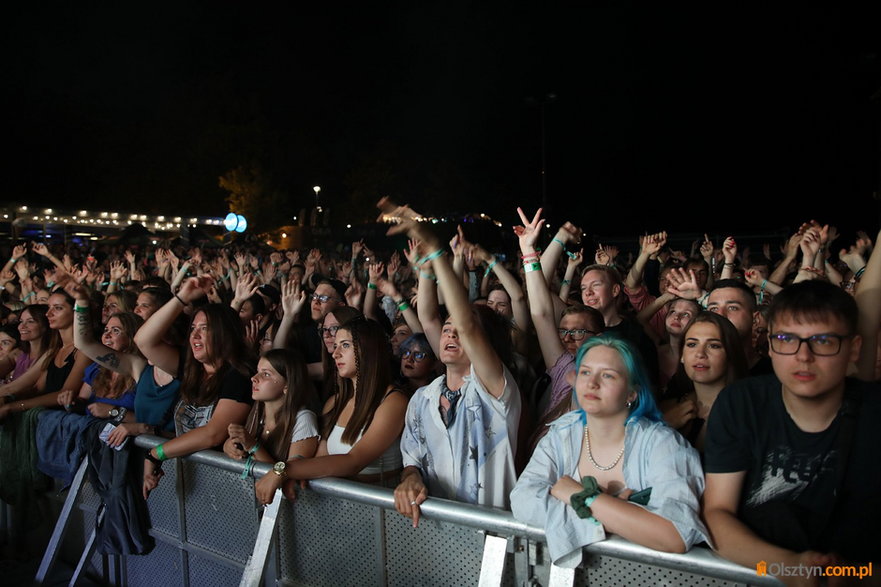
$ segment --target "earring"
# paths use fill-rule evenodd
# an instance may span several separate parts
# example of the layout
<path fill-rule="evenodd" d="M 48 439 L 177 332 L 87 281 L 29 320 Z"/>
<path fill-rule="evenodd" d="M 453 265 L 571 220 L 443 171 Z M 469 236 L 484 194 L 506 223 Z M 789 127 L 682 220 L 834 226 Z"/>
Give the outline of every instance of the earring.
<path fill-rule="evenodd" d="M 628 401 L 626 404 L 626 406 L 629 410 L 632 407 L 633 403 L 632 401 Z"/>

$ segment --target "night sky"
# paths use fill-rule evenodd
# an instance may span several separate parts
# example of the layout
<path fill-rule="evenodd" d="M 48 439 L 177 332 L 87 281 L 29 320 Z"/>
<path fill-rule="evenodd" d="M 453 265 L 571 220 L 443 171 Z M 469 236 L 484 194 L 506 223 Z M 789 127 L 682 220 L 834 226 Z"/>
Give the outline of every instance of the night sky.
<path fill-rule="evenodd" d="M 428 213 L 484 212 L 512 225 L 517 203 L 533 210 L 543 202 L 541 112 L 545 114 L 548 217 L 553 223 L 571 219 L 591 233 L 613 235 L 659 230 L 693 232 L 778 230 L 812 218 L 849 229 L 877 230 L 881 160 L 881 12 L 876 1 L 849 7 L 774 7 L 767 3 L 605 3 L 536 3 L 527 7 L 453 0 L 442 2 L 273 4 L 208 2 L 165 5 L 121 3 L 21 3 L 7 7 L 4 47 L 7 130 L 5 201 L 71 208 L 101 208 L 135 212 L 222 215 L 228 210 L 217 177 L 238 166 L 259 169 L 265 186 L 285 202 L 280 216 L 313 203 L 313 184 L 340 221 L 373 217 L 372 201 L 386 194 Z"/>

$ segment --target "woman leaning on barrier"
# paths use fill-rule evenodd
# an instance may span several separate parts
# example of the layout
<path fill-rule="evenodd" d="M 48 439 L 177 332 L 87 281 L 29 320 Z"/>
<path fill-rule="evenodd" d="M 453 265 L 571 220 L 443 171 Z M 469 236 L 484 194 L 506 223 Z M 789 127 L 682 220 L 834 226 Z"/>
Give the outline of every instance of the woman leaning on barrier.
<path fill-rule="evenodd" d="M 214 284 L 213 278 L 201 276 L 185 280 L 178 293 L 151 316 L 138 332 L 136 342 L 144 356 L 157 367 L 181 380 L 180 399 L 174 411 L 176 437 L 150 450 L 146 455 L 143 490 L 145 497 L 157 486 L 162 475 L 162 461 L 219 446 L 227 439 L 229 424 L 245 422 L 251 406 L 250 375 L 253 371 L 253 360 L 246 345 L 244 329 L 235 311 L 223 304 L 208 304 L 194 308 L 186 347 L 183 352 L 162 339 L 184 308 L 206 296 Z"/>
<path fill-rule="evenodd" d="M 224 451 L 230 458 L 246 460 L 243 477 L 249 473 L 254 462 L 289 462 L 295 459 L 309 458 L 315 455 L 320 439 L 316 414 L 311 409 L 315 396 L 313 383 L 309 380 L 304 359 L 299 352 L 289 349 L 272 349 L 263 354 L 258 363 L 257 372 L 251 379 L 253 405 L 245 425 L 230 424 L 228 428 L 229 436 L 224 445 Z M 284 479 L 273 471 L 267 473 L 256 482 L 255 489 L 258 500 L 268 503 Z"/>
<path fill-rule="evenodd" d="M 519 520 L 545 528 L 551 558 L 558 566 L 575 567 L 581 562 L 581 547 L 605 538 L 605 531 L 615 533 L 637 544 L 665 552 L 686 552 L 692 545 L 706 540 L 707 532 L 699 518 L 699 500 L 705 484 L 698 454 L 681 435 L 663 423 L 637 352 L 629 343 L 610 335 L 600 335 L 586 341 L 577 353 L 574 392 L 579 408 L 555 420 L 538 446 L 511 494 L 512 512 Z"/>
<path fill-rule="evenodd" d="M 291 498 L 297 481 L 328 477 L 345 477 L 368 483 L 377 483 L 392 487 L 397 483 L 401 468 L 400 437 L 403 427 L 408 398 L 392 384 L 390 365 L 391 349 L 385 332 L 380 323 L 358 316 L 341 324 L 336 332 L 333 356 L 339 378 L 339 392 L 325 403 L 322 416 L 322 439 L 315 457 L 276 463 L 273 474 L 286 478 L 285 493 Z M 261 503 L 270 503 L 273 497 L 269 494 L 263 496 Z"/>

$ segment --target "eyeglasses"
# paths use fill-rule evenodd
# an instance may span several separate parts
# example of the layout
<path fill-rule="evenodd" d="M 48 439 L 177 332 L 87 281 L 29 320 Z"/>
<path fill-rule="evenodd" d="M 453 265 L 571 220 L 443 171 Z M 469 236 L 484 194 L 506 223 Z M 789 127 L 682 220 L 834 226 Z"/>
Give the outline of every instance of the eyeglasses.
<path fill-rule="evenodd" d="M 402 354 L 402 359 L 408 359 L 412 358 L 415 362 L 420 362 L 427 356 L 427 352 L 406 350 Z"/>
<path fill-rule="evenodd" d="M 558 333 L 561 339 L 566 337 L 568 334 L 574 341 L 581 341 L 586 337 L 588 333 L 595 336 L 596 332 L 584 329 L 558 329 Z"/>
<path fill-rule="evenodd" d="M 310 297 L 312 301 L 317 301 L 320 303 L 325 303 L 331 300 L 336 300 L 337 298 L 333 296 L 327 295 L 312 294 Z"/>
<path fill-rule="evenodd" d="M 323 337 L 326 336 L 335 336 L 340 327 L 339 324 L 335 326 L 327 327 L 319 327 L 317 328 L 319 335 Z"/>
<path fill-rule="evenodd" d="M 840 352 L 842 341 L 851 337 L 851 335 L 823 334 L 818 334 L 805 338 L 801 338 L 789 333 L 777 333 L 769 335 L 770 347 L 773 352 L 783 355 L 794 355 L 798 353 L 801 347 L 802 343 L 807 343 L 810 350 L 814 355 L 823 356 L 833 356 Z"/>

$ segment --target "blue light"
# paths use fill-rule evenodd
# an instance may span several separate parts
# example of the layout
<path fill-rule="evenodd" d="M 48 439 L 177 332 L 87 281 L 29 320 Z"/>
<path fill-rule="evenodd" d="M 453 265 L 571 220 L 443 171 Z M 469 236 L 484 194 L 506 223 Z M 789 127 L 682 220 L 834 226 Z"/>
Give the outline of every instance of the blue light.
<path fill-rule="evenodd" d="M 247 227 L 247 222 L 244 216 L 240 215 L 237 215 L 237 224 L 235 228 L 235 232 L 241 233 L 245 231 Z"/>
<path fill-rule="evenodd" d="M 235 230 L 238 223 L 238 216 L 234 213 L 230 212 L 224 219 L 224 226 L 229 233 Z"/>

